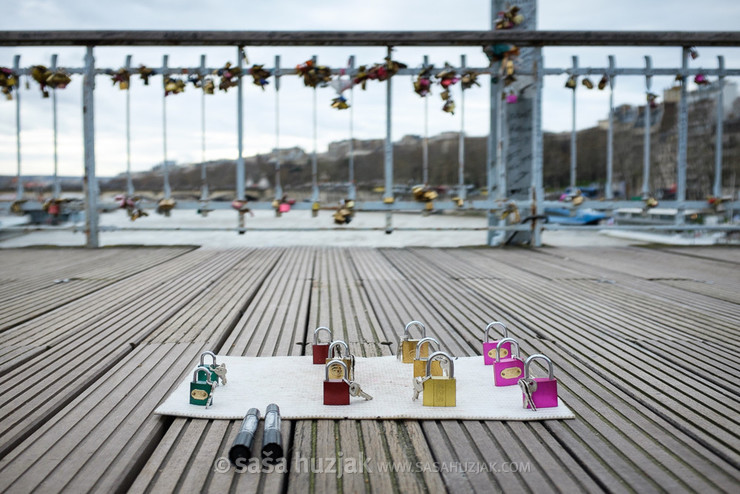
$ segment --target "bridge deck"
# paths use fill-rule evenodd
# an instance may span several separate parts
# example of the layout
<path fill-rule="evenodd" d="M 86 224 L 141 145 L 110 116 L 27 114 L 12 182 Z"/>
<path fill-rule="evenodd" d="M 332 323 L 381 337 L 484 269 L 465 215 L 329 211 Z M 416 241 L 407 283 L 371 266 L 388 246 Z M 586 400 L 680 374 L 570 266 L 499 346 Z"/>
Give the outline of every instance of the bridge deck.
<path fill-rule="evenodd" d="M 536 250 L 305 248 L 224 250 L 176 248 L 26 249 L 0 251 L 0 383 L 5 400 L 0 403 L 0 485 L 9 492 L 97 491 L 328 492 L 531 492 L 660 492 L 736 492 L 740 474 L 740 443 L 738 436 L 740 357 L 740 249 L 651 249 L 633 248 L 540 249 Z M 283 421 L 288 468 L 269 472 L 221 473 L 213 466 L 227 451 L 240 422 L 164 418 L 152 413 L 206 349 L 232 355 L 301 355 L 312 350 L 302 344 L 313 327 L 326 324 L 360 356 L 391 355 L 403 324 L 416 317 L 455 355 L 479 355 L 482 329 L 491 320 L 504 320 L 526 354 L 545 353 L 555 360 L 560 396 L 576 414 L 576 420 L 543 422 L 331 420 Z M 340 459 L 345 471 L 319 471 L 331 467 L 329 459 Z M 495 471 L 476 471 L 481 464 L 493 465 Z"/>

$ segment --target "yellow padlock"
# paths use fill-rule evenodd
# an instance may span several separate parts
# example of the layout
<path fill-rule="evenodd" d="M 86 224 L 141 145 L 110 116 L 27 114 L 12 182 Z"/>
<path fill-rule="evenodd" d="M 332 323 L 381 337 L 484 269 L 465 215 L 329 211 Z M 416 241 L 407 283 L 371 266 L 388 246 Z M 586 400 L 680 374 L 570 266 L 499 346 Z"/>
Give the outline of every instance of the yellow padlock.
<path fill-rule="evenodd" d="M 325 362 L 328 363 L 332 360 L 340 359 L 344 362 L 348 370 L 348 381 L 354 381 L 354 374 L 355 360 L 354 355 L 350 354 L 347 343 L 342 340 L 334 340 L 329 346 L 328 353 L 328 357 Z M 345 347 L 343 352 L 340 347 Z"/>
<path fill-rule="evenodd" d="M 429 351 L 429 347 L 433 342 L 436 346 L 436 351 L 440 351 L 440 344 L 435 338 L 429 337 L 425 337 L 418 341 L 415 352 L 415 358 L 413 362 L 413 372 L 414 378 L 424 376 L 426 371 L 427 358 L 422 357 L 421 354 L 422 348 L 428 355 Z M 440 376 L 443 374 L 440 362 L 435 360 L 432 364 L 431 375 L 434 376 Z"/>
<path fill-rule="evenodd" d="M 451 356 L 444 352 L 436 352 L 428 357 L 426 368 L 426 373 L 423 383 L 423 406 L 448 407 L 456 407 L 456 381 L 454 377 L 454 363 Z M 449 363 L 449 376 L 431 376 L 431 369 L 432 363 L 438 359 L 446 359 Z"/>
<path fill-rule="evenodd" d="M 419 340 L 410 338 L 409 329 L 412 326 L 416 326 L 422 328 L 422 338 L 426 337 L 426 329 L 423 323 L 416 321 L 411 321 L 405 326 L 402 340 L 396 357 L 404 363 L 413 363 L 416 352 L 416 345 Z M 428 348 L 422 348 L 421 355 L 423 358 L 428 356 Z"/>

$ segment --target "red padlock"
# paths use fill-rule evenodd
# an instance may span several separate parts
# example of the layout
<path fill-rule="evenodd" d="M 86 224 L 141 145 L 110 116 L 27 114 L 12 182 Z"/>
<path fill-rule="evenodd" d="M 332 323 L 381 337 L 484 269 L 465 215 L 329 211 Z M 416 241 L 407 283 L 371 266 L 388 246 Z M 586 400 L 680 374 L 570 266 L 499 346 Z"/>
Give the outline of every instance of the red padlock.
<path fill-rule="evenodd" d="M 326 327 L 320 327 L 315 329 L 313 339 L 312 345 L 313 359 L 313 364 L 318 365 L 324 365 L 328 357 L 328 353 L 330 344 L 332 340 L 332 333 L 330 329 Z M 321 331 L 326 331 L 329 335 L 329 342 L 325 343 L 318 343 L 318 333 Z"/>
<path fill-rule="evenodd" d="M 524 362 L 520 359 L 519 346 L 515 339 L 511 338 L 505 338 L 498 341 L 496 353 L 496 359 L 493 365 L 494 382 L 495 386 L 505 386 L 516 385 L 524 373 Z M 516 353 L 511 352 L 509 358 L 500 358 L 500 351 L 505 343 L 514 344 Z"/>
<path fill-rule="evenodd" d="M 489 341 L 489 331 L 491 327 L 498 325 L 503 329 L 504 339 L 508 338 L 508 331 L 506 325 L 501 322 L 491 322 L 485 329 L 485 338 L 483 344 L 483 349 L 484 365 L 493 365 L 496 358 L 496 350 L 499 340 L 493 341 Z M 500 353 L 500 358 L 508 358 L 511 352 L 511 346 L 510 342 L 506 342 L 501 348 Z"/>
<path fill-rule="evenodd" d="M 325 368 L 325 380 L 323 384 L 324 398 L 324 405 L 350 405 L 350 385 L 347 379 L 348 373 L 348 369 L 345 363 L 340 359 L 333 359 L 326 363 Z"/>

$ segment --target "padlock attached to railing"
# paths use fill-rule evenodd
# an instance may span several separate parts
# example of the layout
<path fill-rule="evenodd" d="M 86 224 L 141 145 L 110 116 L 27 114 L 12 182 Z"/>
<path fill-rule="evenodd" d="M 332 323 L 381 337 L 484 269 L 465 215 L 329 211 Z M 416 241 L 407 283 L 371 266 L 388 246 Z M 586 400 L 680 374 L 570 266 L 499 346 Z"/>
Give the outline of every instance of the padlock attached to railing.
<path fill-rule="evenodd" d="M 326 327 L 317 327 L 314 331 L 312 346 L 313 358 L 313 364 L 320 365 L 324 365 L 328 357 L 329 347 L 332 340 L 332 333 L 330 329 Z M 318 334 L 323 331 L 327 332 L 329 336 L 329 341 L 325 343 L 318 343 Z"/>
<path fill-rule="evenodd" d="M 524 363 L 520 357 L 519 345 L 515 339 L 511 338 L 504 338 L 498 342 L 496 349 L 496 358 L 493 367 L 494 382 L 495 386 L 507 386 L 516 385 L 524 373 Z M 500 358 L 500 354 L 503 347 L 507 343 L 514 346 L 515 350 L 510 352 L 508 358 Z"/>
<path fill-rule="evenodd" d="M 451 356 L 444 352 L 436 352 L 429 356 L 426 366 L 426 373 L 423 379 L 423 406 L 448 407 L 456 407 L 456 381 L 454 377 L 454 363 Z M 431 372 L 433 361 L 445 359 L 449 366 L 449 376 L 432 376 Z"/>
<path fill-rule="evenodd" d="M 335 359 L 339 359 L 343 361 L 347 367 L 348 371 L 347 380 L 354 381 L 355 358 L 350 352 L 347 343 L 342 340 L 335 340 L 330 344 L 327 358 L 325 362 L 327 363 L 331 360 Z"/>
<path fill-rule="evenodd" d="M 350 385 L 348 379 L 348 369 L 346 364 L 340 359 L 331 359 L 325 365 L 325 379 L 323 385 L 324 405 L 350 405 Z"/>
<path fill-rule="evenodd" d="M 210 379 L 216 388 L 219 384 L 219 379 L 221 379 L 221 384 L 226 384 L 226 368 L 225 364 L 218 364 L 214 353 L 210 351 L 205 351 L 201 353 L 199 367 L 210 369 Z M 200 369 L 198 379 L 205 382 L 206 372 Z M 205 356 L 210 356 L 213 361 L 209 364 L 205 363 Z"/>
<path fill-rule="evenodd" d="M 495 326 L 500 326 L 503 330 L 504 338 L 508 338 L 508 331 L 506 325 L 501 322 L 496 321 L 488 324 L 488 325 L 485 329 L 485 335 L 483 345 L 483 356 L 485 365 L 493 365 L 496 358 L 496 350 L 499 340 L 489 341 L 489 330 Z M 500 348 L 500 358 L 507 358 L 511 352 L 511 347 L 510 342 L 508 342 Z"/>
<path fill-rule="evenodd" d="M 422 329 L 422 338 L 426 337 L 426 329 L 423 323 L 416 321 L 411 321 L 405 326 L 403 336 L 398 350 L 397 357 L 404 363 L 411 363 L 414 361 L 414 357 L 416 353 L 416 345 L 419 340 L 410 338 L 409 329 L 412 326 L 416 326 Z M 428 349 L 422 347 L 421 357 L 428 357 Z"/>
<path fill-rule="evenodd" d="M 423 349 L 428 355 L 429 351 L 429 347 L 433 342 L 436 346 L 436 351 L 440 351 L 440 343 L 434 338 L 430 337 L 426 337 L 419 340 L 416 346 L 415 358 L 413 362 L 413 368 L 414 378 L 424 376 L 426 372 L 426 365 L 428 359 L 421 356 L 421 353 Z M 432 376 L 442 376 L 442 369 L 439 361 L 435 360 L 432 364 L 431 373 Z"/>
<path fill-rule="evenodd" d="M 558 407 L 557 381 L 554 377 L 554 373 L 552 361 L 546 356 L 541 354 L 534 354 L 527 358 L 524 365 L 524 377 L 520 379 L 519 384 L 523 392 L 523 404 L 524 408 L 531 408 L 536 411 L 539 408 Z M 548 377 L 544 378 L 531 378 L 529 369 L 531 364 L 534 359 L 540 359 L 545 361 L 548 366 Z"/>
<path fill-rule="evenodd" d="M 208 409 L 212 403 L 214 385 L 210 378 L 210 369 L 206 367 L 203 368 L 199 367 L 193 372 L 193 379 L 190 385 L 190 396 L 189 400 L 190 404 L 204 406 Z M 203 376 L 206 378 L 202 380 L 198 377 Z"/>

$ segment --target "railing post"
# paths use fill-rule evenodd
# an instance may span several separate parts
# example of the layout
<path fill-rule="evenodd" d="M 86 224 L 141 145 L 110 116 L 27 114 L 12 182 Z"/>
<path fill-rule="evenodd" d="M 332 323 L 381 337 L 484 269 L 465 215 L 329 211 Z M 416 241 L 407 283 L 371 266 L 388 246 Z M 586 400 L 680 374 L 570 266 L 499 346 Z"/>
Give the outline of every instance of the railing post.
<path fill-rule="evenodd" d="M 53 147 L 54 169 L 53 181 L 52 198 L 57 199 L 61 194 L 61 188 L 58 173 L 58 136 L 57 113 L 57 92 L 55 87 L 52 87 L 52 108 L 53 130 Z M 53 54 L 51 60 L 50 71 L 55 72 L 57 68 L 57 54 Z"/>
<path fill-rule="evenodd" d="M 724 57 L 720 55 L 718 58 L 718 68 L 720 72 L 718 79 L 717 113 L 715 151 L 715 169 L 713 189 L 713 196 L 719 198 L 722 193 L 722 171 L 723 151 L 722 146 L 723 142 L 724 100 L 723 90 L 724 86 L 724 76 L 723 72 L 725 67 L 724 62 Z"/>
<path fill-rule="evenodd" d="M 17 76 L 16 89 L 16 147 L 17 167 L 16 200 L 22 200 L 24 192 L 21 170 L 21 122 L 20 113 L 21 93 L 20 89 L 21 85 L 19 73 L 20 69 L 20 55 L 14 55 L 14 72 Z"/>
<path fill-rule="evenodd" d="M 605 196 L 608 201 L 614 198 L 612 181 L 613 177 L 613 160 L 614 110 L 614 101 L 615 59 L 613 55 L 608 55 L 609 65 L 609 74 L 608 72 L 610 94 L 609 95 L 609 111 L 608 122 L 607 145 L 606 181 L 605 188 Z"/>
<path fill-rule="evenodd" d="M 392 77 L 388 77 L 386 81 L 386 130 L 385 145 L 384 168 L 385 185 L 383 199 L 390 209 L 394 200 L 393 185 L 393 153 L 392 130 Z M 392 233 L 392 212 L 389 210 L 386 214 L 386 233 Z M 392 46 L 387 46 L 387 55 L 390 60 L 392 56 Z"/>
<path fill-rule="evenodd" d="M 577 134 L 576 123 L 577 119 L 576 102 L 577 83 L 572 89 L 572 123 L 570 141 L 570 177 L 569 184 L 572 189 L 576 186 L 577 154 Z M 570 77 L 577 77 L 575 73 L 578 67 L 578 56 L 572 56 L 572 64 L 573 72 Z"/>
<path fill-rule="evenodd" d="M 93 51 L 93 46 L 87 46 L 85 60 L 85 72 L 83 82 L 83 133 L 85 170 L 84 185 L 86 220 L 85 229 L 87 240 L 86 247 L 99 248 L 98 229 L 98 218 L 97 201 L 98 191 L 95 167 L 95 160 L 94 111 L 94 88 L 95 66 Z"/>
<path fill-rule="evenodd" d="M 354 163 L 354 91 L 354 84 L 349 88 L 350 94 L 350 102 L 349 133 L 349 149 L 348 172 L 348 179 L 349 183 L 348 192 L 348 198 L 352 200 L 356 200 L 356 191 Z M 348 68 L 348 76 L 351 81 L 354 77 L 355 59 L 353 54 L 349 59 Z"/>
<path fill-rule="evenodd" d="M 676 199 L 679 203 L 676 218 L 677 224 L 684 224 L 684 208 L 682 204 L 686 198 L 686 174 L 687 152 L 688 118 L 688 87 L 689 75 L 687 71 L 688 67 L 689 47 L 683 47 L 682 52 L 681 81 L 678 122 L 678 139 L 677 162 L 677 182 Z"/>
<path fill-rule="evenodd" d="M 163 190 L 165 199 L 170 199 L 171 195 L 171 189 L 169 181 L 167 138 L 167 95 L 165 87 L 168 74 L 168 55 L 163 55 L 162 78 L 163 79 L 162 90 L 163 105 L 162 109 L 163 137 L 163 162 L 162 166 L 163 174 Z"/>
<path fill-rule="evenodd" d="M 422 151 L 422 181 L 425 186 L 427 186 L 429 181 L 429 151 L 428 147 L 429 141 L 429 132 L 428 127 L 429 111 L 428 113 L 429 105 L 428 103 L 429 99 L 429 94 L 423 97 L 424 105 L 424 137 Z M 423 61 L 423 67 L 428 67 L 428 56 L 424 54 Z"/>
<path fill-rule="evenodd" d="M 245 201 L 245 167 L 243 155 L 243 83 L 242 78 L 244 67 L 243 61 L 244 57 L 243 46 L 237 47 L 237 64 L 238 68 L 237 83 L 237 136 L 238 154 L 236 166 L 236 194 L 239 201 Z M 244 234 L 244 211 L 238 210 L 238 222 L 239 234 Z"/>
<path fill-rule="evenodd" d="M 126 171 L 127 181 L 127 194 L 130 198 L 134 194 L 134 190 L 131 172 L 131 143 L 130 120 L 131 122 L 130 113 L 130 95 L 131 85 L 130 82 L 126 92 L 126 143 L 127 165 Z M 125 70 L 130 72 L 132 55 L 127 55 L 125 61 Z"/>
<path fill-rule="evenodd" d="M 276 157 L 275 170 L 275 198 L 279 200 L 283 197 L 283 192 L 281 184 L 280 169 L 281 165 L 280 156 L 280 113 L 279 108 L 280 72 L 280 55 L 275 55 L 275 71 L 274 75 L 275 89 L 275 152 Z"/>
<path fill-rule="evenodd" d="M 461 200 L 466 200 L 466 193 L 464 180 L 465 162 L 465 90 L 462 84 L 460 84 L 461 99 L 460 102 L 460 129 L 458 149 L 458 195 Z M 463 53 L 461 56 L 461 70 L 464 70 L 466 66 L 466 57 Z"/>
<path fill-rule="evenodd" d="M 651 113 L 650 100 L 646 94 L 646 99 L 644 117 L 644 127 L 645 131 L 644 138 L 643 171 L 642 198 L 647 199 L 650 195 L 650 165 L 651 129 Z M 652 74 L 651 76 L 652 62 L 650 56 L 645 56 L 646 72 L 645 79 L 646 89 L 646 93 L 650 95 L 652 83 Z"/>
<path fill-rule="evenodd" d="M 544 214 L 544 210 L 543 203 L 544 199 L 543 176 L 543 138 L 541 112 L 542 102 L 543 72 L 543 60 L 541 47 L 534 48 L 534 95 L 532 109 L 532 129 L 533 133 L 532 144 L 532 196 L 531 198 L 533 215 L 540 215 Z M 542 247 L 542 228 L 538 220 L 532 219 L 532 245 L 535 247 Z"/>
<path fill-rule="evenodd" d="M 199 75 L 201 79 L 201 163 L 201 193 L 200 200 L 204 202 L 208 200 L 209 193 L 207 181 L 206 158 L 206 91 L 204 90 L 206 71 L 206 55 L 201 55 L 200 62 Z"/>

